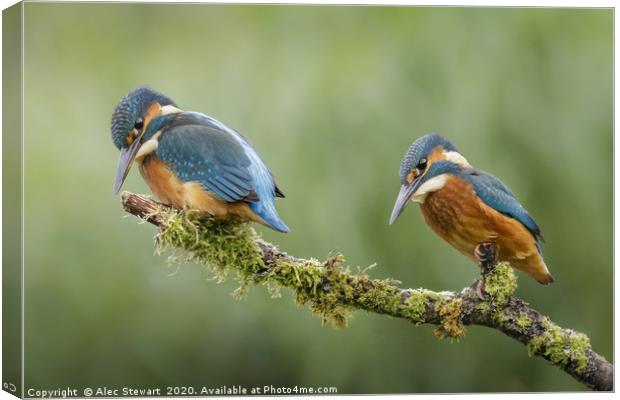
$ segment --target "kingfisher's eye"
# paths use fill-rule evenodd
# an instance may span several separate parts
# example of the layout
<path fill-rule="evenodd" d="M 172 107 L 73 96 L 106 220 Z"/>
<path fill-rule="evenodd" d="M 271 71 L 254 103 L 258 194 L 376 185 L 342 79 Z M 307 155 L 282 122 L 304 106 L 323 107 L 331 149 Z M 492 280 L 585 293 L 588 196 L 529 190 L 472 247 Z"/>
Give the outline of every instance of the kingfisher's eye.
<path fill-rule="evenodd" d="M 422 173 L 426 168 L 427 164 L 427 160 L 426 158 L 422 158 L 419 162 L 416 168 L 419 172 L 420 173 Z"/>
<path fill-rule="evenodd" d="M 141 131 L 144 125 L 144 122 L 142 118 L 139 119 L 135 121 L 134 127 L 137 131 Z"/>

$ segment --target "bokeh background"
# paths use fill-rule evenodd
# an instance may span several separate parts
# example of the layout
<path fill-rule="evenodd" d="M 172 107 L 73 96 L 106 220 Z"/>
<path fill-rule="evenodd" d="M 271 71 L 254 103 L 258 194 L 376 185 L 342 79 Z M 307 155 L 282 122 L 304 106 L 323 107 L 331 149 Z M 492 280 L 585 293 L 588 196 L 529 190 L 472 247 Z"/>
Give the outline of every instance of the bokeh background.
<path fill-rule="evenodd" d="M 371 276 L 399 278 L 404 286 L 456 291 L 472 282 L 478 270 L 426 227 L 417 207 L 410 207 L 394 227 L 386 224 L 399 186 L 397 171 L 404 151 L 417 136 L 436 130 L 452 140 L 471 163 L 502 178 L 538 221 L 548 242 L 542 247 L 556 283 L 545 288 L 521 273 L 517 294 L 560 324 L 589 334 L 595 350 L 612 361 L 612 10 L 597 9 L 527 9 L 226 5 L 66 4 L 25 3 L 25 388 L 202 385 L 336 386 L 340 393 L 369 393 L 584 390 L 583 386 L 540 358 L 529 358 L 525 347 L 495 331 L 473 326 L 459 343 L 436 340 L 430 327 L 414 327 L 404 321 L 358 312 L 343 331 L 322 324 L 306 307 L 296 306 L 287 290 L 280 299 L 270 299 L 264 287 L 255 287 L 244 301 L 232 299 L 233 281 L 217 285 L 200 265 L 167 266 L 166 257 L 153 254 L 154 228 L 125 215 L 111 191 L 118 154 L 111 142 L 108 123 L 115 104 L 129 90 L 144 83 L 171 96 L 182 108 L 204 112 L 248 135 L 288 196 L 277 207 L 293 232 L 285 235 L 257 226 L 264 238 L 301 257 L 325 257 L 332 249 L 343 252 L 352 267 L 378 263 Z M 126 190 L 149 192 L 136 169 L 124 185 Z"/>

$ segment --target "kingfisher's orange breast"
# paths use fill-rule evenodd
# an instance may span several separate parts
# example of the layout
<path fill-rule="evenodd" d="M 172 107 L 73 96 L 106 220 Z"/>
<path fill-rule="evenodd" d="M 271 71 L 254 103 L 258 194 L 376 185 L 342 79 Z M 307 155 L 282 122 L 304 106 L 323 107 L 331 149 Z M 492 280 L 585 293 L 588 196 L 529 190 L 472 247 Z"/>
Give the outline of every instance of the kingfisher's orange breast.
<path fill-rule="evenodd" d="M 524 225 L 515 219 L 500 213 L 487 205 L 476 195 L 472 187 L 466 181 L 450 175 L 442 188 L 429 194 L 420 206 L 426 222 L 437 234 L 470 259 L 477 262 L 474 252 L 476 246 L 481 243 L 488 242 L 493 242 L 498 245 L 498 261 L 509 261 L 513 267 L 523 270 L 531 275 L 541 283 L 549 283 L 552 279 L 541 256 L 537 251 L 534 238 Z"/>
<path fill-rule="evenodd" d="M 231 216 L 235 216 L 260 223 L 265 224 L 264 220 L 255 214 L 246 202 L 240 201 L 230 203 L 224 202 L 208 191 L 198 182 L 182 182 L 161 159 L 153 154 L 146 157 L 138 163 L 141 174 L 153 193 L 157 196 L 162 203 L 167 204 L 179 209 L 191 209 L 203 211 L 217 218 L 224 219 Z"/>

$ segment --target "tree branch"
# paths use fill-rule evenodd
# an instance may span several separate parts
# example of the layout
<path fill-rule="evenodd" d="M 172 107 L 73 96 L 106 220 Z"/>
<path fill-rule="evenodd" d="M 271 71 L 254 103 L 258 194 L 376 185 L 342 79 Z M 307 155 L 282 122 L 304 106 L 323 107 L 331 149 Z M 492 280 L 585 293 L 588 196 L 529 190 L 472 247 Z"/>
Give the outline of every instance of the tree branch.
<path fill-rule="evenodd" d="M 325 262 L 296 258 L 280 250 L 272 244 L 262 240 L 248 224 L 236 222 L 221 222 L 192 211 L 180 212 L 158 203 L 145 196 L 123 191 L 122 204 L 126 211 L 158 227 L 159 231 L 156 237 L 157 249 L 176 248 L 187 251 L 187 260 L 197 261 L 209 267 L 222 279 L 231 271 L 236 271 L 240 286 L 234 293 L 241 297 L 251 284 L 265 283 L 273 296 L 279 296 L 278 287 L 291 288 L 299 304 L 309 303 L 313 312 L 321 316 L 323 322 L 331 322 L 337 326 L 346 326 L 348 313 L 359 309 L 408 320 L 416 325 L 425 324 L 437 325 L 434 335 L 458 340 L 465 332 L 464 325 L 476 325 L 490 327 L 526 345 L 530 356 L 541 356 L 593 390 L 613 391 L 613 365 L 592 350 L 589 339 L 585 334 L 559 327 L 548 318 L 532 308 L 524 301 L 512 295 L 516 287 L 516 278 L 509 264 L 499 263 L 492 272 L 484 277 L 486 295 L 481 300 L 470 287 L 458 292 L 435 292 L 424 289 L 403 289 L 396 286 L 399 282 L 389 279 L 370 279 L 364 270 L 355 273 L 341 266 L 345 260 L 341 254 L 331 255 Z"/>

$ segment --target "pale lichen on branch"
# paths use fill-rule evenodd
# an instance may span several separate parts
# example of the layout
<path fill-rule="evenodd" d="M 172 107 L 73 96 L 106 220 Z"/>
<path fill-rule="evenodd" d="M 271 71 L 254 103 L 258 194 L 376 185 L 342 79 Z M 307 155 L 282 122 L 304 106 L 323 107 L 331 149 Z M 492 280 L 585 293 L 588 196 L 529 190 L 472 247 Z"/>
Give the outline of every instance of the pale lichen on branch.
<path fill-rule="evenodd" d="M 464 335 L 466 325 L 480 325 L 496 329 L 526 345 L 528 354 L 543 357 L 589 387 L 596 390 L 613 390 L 613 365 L 592 350 L 588 337 L 584 334 L 560 327 L 513 295 L 517 285 L 515 276 L 509 264 L 499 263 L 484 279 L 486 295 L 481 300 L 470 287 L 458 292 L 436 292 L 425 289 L 402 289 L 397 286 L 399 282 L 392 279 L 371 279 L 364 270 L 355 273 L 343 265 L 345 260 L 341 254 L 332 254 L 324 262 L 314 259 L 302 259 L 291 256 L 261 239 L 250 225 L 237 222 L 221 222 L 191 211 L 179 212 L 157 203 L 145 196 L 124 192 L 121 198 L 125 210 L 159 227 L 156 241 L 158 249 L 181 249 L 187 253 L 186 260 L 195 261 L 210 268 L 221 281 L 230 271 L 235 272 L 240 285 L 234 294 L 241 298 L 252 284 L 265 284 L 272 295 L 279 296 L 278 287 L 290 288 L 297 303 L 310 305 L 311 311 L 320 316 L 323 323 L 330 322 L 339 327 L 346 327 L 349 313 L 358 309 L 405 319 L 417 325 L 424 324 L 436 324 L 435 336 L 457 340 Z"/>

